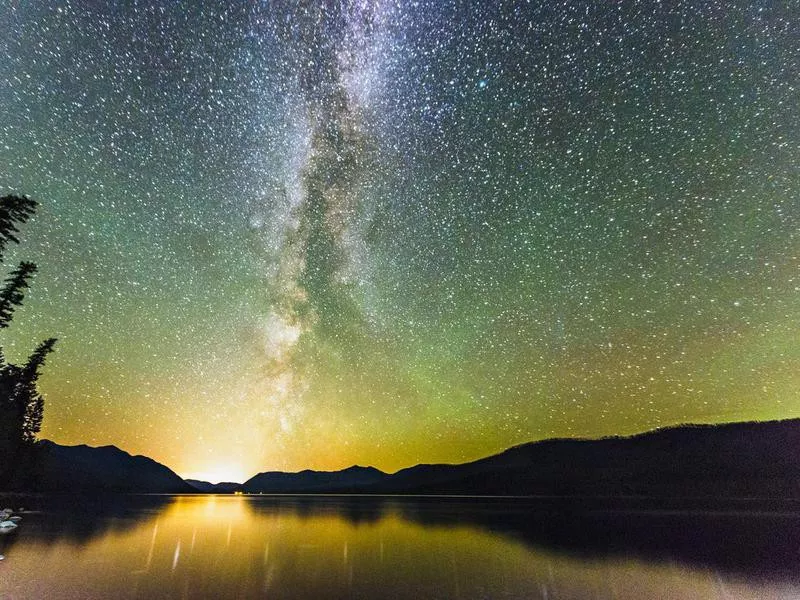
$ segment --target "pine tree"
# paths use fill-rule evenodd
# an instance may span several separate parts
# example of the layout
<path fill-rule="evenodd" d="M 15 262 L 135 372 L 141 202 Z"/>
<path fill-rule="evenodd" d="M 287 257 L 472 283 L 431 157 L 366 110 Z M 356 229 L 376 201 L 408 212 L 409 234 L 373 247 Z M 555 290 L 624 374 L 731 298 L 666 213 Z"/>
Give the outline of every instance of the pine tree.
<path fill-rule="evenodd" d="M 37 269 L 36 265 L 32 262 L 22 261 L 17 268 L 10 273 L 0 291 L 0 328 L 4 328 L 9 327 L 15 308 L 22 304 L 24 297 L 24 290 L 29 288 L 29 280 Z"/>
<path fill-rule="evenodd" d="M 41 429 L 44 413 L 44 399 L 41 394 L 37 393 L 30 400 L 25 408 L 23 416 L 21 441 L 25 444 L 31 444 L 37 441 L 37 436 Z"/>
<path fill-rule="evenodd" d="M 49 338 L 41 343 L 30 356 L 25 366 L 21 369 L 12 393 L 16 412 L 22 416 L 21 430 L 20 434 L 22 442 L 29 443 L 34 442 L 40 430 L 43 416 L 43 405 L 44 401 L 37 389 L 40 368 L 44 363 L 47 356 L 52 351 L 57 339 Z"/>
<path fill-rule="evenodd" d="M 14 394 L 21 370 L 18 366 L 11 364 L 5 364 L 0 371 L 0 485 L 4 484 L 3 477 L 13 466 L 13 459 L 17 455 L 21 442 L 24 418 L 24 409 L 17 404 Z"/>
<path fill-rule="evenodd" d="M 6 362 L 4 354 L 0 347 L 0 487 L 14 478 L 14 473 L 30 454 L 26 449 L 34 443 L 41 428 L 44 411 L 44 400 L 36 385 L 40 370 L 47 356 L 52 350 L 56 340 L 48 339 L 41 343 L 22 367 Z M 18 226 L 28 221 L 38 206 L 36 202 L 24 196 L 7 195 L 0 198 L 0 263 L 9 243 L 18 243 Z M 0 289 L 0 329 L 8 328 L 15 309 L 21 305 L 31 277 L 36 271 L 35 263 L 23 261 L 8 276 Z"/>
<path fill-rule="evenodd" d="M 40 367 L 43 365 L 48 354 L 52 351 L 57 339 L 55 338 L 49 338 L 39 344 L 29 358 L 22 370 L 22 376 L 34 382 L 38 379 Z"/>
<path fill-rule="evenodd" d="M 8 195 L 0 198 L 0 262 L 2 262 L 2 257 L 9 242 L 20 243 L 16 235 L 19 231 L 17 225 L 26 223 L 35 212 L 39 203 L 25 196 Z"/>

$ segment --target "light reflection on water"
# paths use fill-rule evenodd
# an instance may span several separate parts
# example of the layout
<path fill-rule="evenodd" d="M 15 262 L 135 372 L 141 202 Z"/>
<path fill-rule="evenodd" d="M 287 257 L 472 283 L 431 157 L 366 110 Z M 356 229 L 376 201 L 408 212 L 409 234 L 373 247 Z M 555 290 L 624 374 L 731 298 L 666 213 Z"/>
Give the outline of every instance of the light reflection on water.
<path fill-rule="evenodd" d="M 617 539 L 615 534 L 636 519 L 628 514 L 599 526 L 574 515 L 555 517 L 540 510 L 474 500 L 428 501 L 404 499 L 183 496 L 80 501 L 72 505 L 39 499 L 41 512 L 26 515 L 16 537 L 0 540 L 6 559 L 0 563 L 0 598 L 413 598 L 522 598 L 577 599 L 600 598 L 758 598 L 800 598 L 800 582 L 783 572 L 756 574 L 736 570 L 737 558 L 728 561 L 726 570 L 709 563 L 691 563 L 663 551 L 647 554 L 647 540 L 685 522 L 647 517 Z M 715 552 L 747 553 L 765 550 L 763 540 L 733 539 L 701 542 L 719 544 Z M 797 517 L 767 522 L 772 528 L 794 528 Z M 573 542 L 578 531 L 591 531 L 592 543 Z M 563 531 L 563 544 L 553 542 L 553 531 Z M 637 531 L 642 540 L 627 542 L 631 531 Z M 707 540 L 730 529 L 713 529 Z M 780 558 L 792 571 L 792 556 Z"/>

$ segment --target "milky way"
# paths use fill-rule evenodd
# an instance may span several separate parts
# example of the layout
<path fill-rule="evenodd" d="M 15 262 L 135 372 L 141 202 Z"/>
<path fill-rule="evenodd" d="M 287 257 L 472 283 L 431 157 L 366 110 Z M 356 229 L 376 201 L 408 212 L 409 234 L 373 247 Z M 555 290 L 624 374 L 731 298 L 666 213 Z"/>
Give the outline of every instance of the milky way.
<path fill-rule="evenodd" d="M 793 3 L 649 2 L 645 3 L 398 1 L 195 3 L 128 1 L 7 2 L 0 10 L 0 193 L 28 193 L 43 205 L 9 260 L 33 259 L 40 267 L 28 298 L 2 342 L 9 356 L 20 359 L 43 337 L 61 338 L 41 383 L 47 402 L 43 435 L 64 443 L 114 444 L 165 462 L 183 475 L 237 479 L 265 469 L 337 468 L 365 462 L 389 470 L 420 462 L 469 460 L 520 442 L 547 437 L 628 433 L 671 424 L 800 416 L 800 177 L 799 10 Z"/>
<path fill-rule="evenodd" d="M 282 214 L 272 214 L 270 218 L 282 224 L 282 230 L 270 232 L 270 241 L 278 241 L 277 270 L 271 283 L 273 309 L 266 322 L 265 341 L 267 363 L 265 372 L 271 381 L 273 406 L 283 431 L 291 434 L 292 420 L 289 413 L 301 405 L 304 386 L 297 371 L 296 356 L 302 336 L 318 330 L 334 335 L 360 318 L 359 308 L 350 296 L 350 285 L 363 276 L 355 261 L 360 253 L 366 253 L 359 229 L 360 203 L 364 174 L 370 162 L 370 136 L 365 122 L 376 66 L 373 60 L 381 43 L 381 6 L 377 3 L 325 7 L 311 3 L 289 10 L 280 20 L 283 24 L 280 37 L 289 47 L 293 76 L 289 76 L 296 99 L 286 117 L 289 122 L 301 123 L 301 136 L 294 141 L 295 150 L 288 164 L 283 194 Z M 300 45 L 294 49 L 288 42 L 299 37 Z"/>

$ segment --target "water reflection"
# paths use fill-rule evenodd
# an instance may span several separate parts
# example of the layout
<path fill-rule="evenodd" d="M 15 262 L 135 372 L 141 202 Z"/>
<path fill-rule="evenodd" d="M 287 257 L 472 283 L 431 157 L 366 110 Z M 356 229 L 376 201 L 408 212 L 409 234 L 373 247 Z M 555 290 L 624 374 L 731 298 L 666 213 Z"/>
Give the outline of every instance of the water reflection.
<path fill-rule="evenodd" d="M 134 598 L 505 598 L 799 598 L 800 518 L 795 512 L 741 512 L 643 511 L 632 505 L 622 512 L 595 503 L 564 508 L 563 502 L 494 500 L 325 497 L 140 496 L 110 499 L 27 498 L 28 505 L 41 511 L 26 515 L 18 536 L 4 539 L 6 560 L 0 563 L 0 598 L 74 598 L 97 597 Z"/>

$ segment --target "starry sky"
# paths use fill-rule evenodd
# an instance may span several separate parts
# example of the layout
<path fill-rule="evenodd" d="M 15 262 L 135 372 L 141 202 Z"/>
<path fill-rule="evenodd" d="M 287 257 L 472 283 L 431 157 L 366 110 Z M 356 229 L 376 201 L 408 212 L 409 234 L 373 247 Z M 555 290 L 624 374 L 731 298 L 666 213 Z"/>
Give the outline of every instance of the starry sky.
<path fill-rule="evenodd" d="M 468 461 L 522 442 L 549 437 L 624 434 L 679 423 L 800 417 L 800 5 L 793 2 L 680 0 L 633 2 L 557 1 L 367 0 L 313 1 L 11 0 L 0 5 L 0 193 L 29 194 L 42 206 L 5 263 L 33 259 L 40 267 L 23 308 L 0 340 L 11 360 L 22 361 L 41 338 L 60 338 L 39 384 L 47 399 L 43 436 L 61 443 L 113 444 L 163 462 L 184 476 L 240 481 L 262 470 L 338 469 L 358 462 L 391 471 L 416 463 Z"/>

